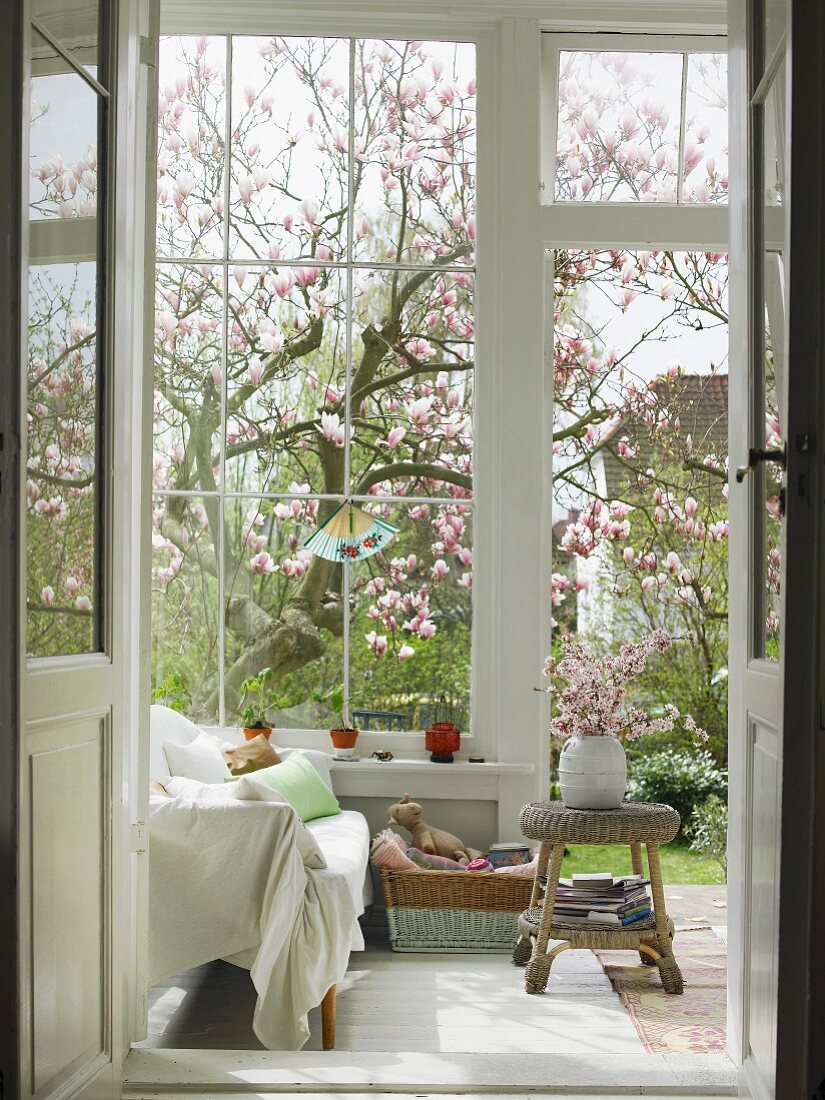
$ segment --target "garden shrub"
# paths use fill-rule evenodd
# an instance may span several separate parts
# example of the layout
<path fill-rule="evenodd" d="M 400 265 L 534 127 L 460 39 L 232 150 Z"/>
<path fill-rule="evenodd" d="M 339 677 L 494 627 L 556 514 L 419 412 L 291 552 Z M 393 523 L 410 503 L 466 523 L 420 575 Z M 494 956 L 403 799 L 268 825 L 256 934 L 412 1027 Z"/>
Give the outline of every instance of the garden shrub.
<path fill-rule="evenodd" d="M 679 812 L 682 823 L 681 833 L 685 832 L 695 807 L 705 802 L 712 794 L 724 801 L 727 797 L 727 772 L 718 767 L 709 751 L 677 751 L 665 749 L 660 751 L 632 756 L 628 761 L 631 782 L 626 796 L 630 801 L 668 804 Z"/>
<path fill-rule="evenodd" d="M 715 859 L 719 864 L 727 874 L 727 849 L 728 807 L 726 803 L 713 793 L 703 804 L 695 806 L 686 831 L 691 840 L 691 850 Z"/>

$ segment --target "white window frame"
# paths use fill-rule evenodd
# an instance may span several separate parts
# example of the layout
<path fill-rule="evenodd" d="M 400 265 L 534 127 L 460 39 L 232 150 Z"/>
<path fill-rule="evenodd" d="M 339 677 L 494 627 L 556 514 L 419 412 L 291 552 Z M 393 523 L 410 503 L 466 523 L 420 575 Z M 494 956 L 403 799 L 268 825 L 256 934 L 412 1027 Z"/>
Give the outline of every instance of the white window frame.
<path fill-rule="evenodd" d="M 546 31 L 542 35 L 542 69 L 541 232 L 547 248 L 645 248 L 666 245 L 674 249 L 727 249 L 729 216 L 727 204 L 651 203 L 606 202 L 593 200 L 556 202 L 554 198 L 557 127 L 557 92 L 560 52 L 566 50 L 601 51 L 620 50 L 631 52 L 682 54 L 694 52 L 727 52 L 727 39 L 724 35 L 594 33 L 569 35 Z"/>

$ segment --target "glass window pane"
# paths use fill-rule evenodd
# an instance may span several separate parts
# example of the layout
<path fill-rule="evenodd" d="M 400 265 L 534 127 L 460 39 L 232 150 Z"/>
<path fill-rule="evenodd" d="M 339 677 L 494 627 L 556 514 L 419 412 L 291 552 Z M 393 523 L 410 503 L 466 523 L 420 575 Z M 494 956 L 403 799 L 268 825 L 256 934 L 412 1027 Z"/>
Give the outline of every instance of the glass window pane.
<path fill-rule="evenodd" d="M 727 57 L 725 53 L 688 55 L 688 68 L 686 96 L 683 201 L 687 203 L 727 203 L 728 197 Z"/>
<path fill-rule="evenodd" d="M 233 43 L 232 133 L 230 187 L 230 254 L 236 258 L 329 260 L 342 258 L 346 240 L 349 144 L 349 41 L 331 38 L 233 38 Z"/>
<path fill-rule="evenodd" d="M 775 77 L 763 110 L 763 216 L 764 258 L 762 277 L 764 296 L 764 374 L 757 389 L 756 442 L 767 450 L 778 450 L 784 446 L 783 417 L 783 385 L 785 369 L 785 315 L 784 216 L 783 205 L 785 186 L 784 156 L 785 152 L 784 90 L 785 70 L 783 63 Z M 767 463 L 757 468 L 753 489 L 757 496 L 758 513 L 754 540 L 759 558 L 758 568 L 763 577 L 763 599 L 756 626 L 756 655 L 771 660 L 779 660 L 781 639 L 782 497 L 784 490 L 784 471 L 777 463 Z M 764 418 L 764 436 L 759 435 Z"/>
<path fill-rule="evenodd" d="M 194 267 L 159 262 L 156 275 L 154 434 L 153 484 L 156 489 L 217 490 L 219 477 L 222 388 L 222 279 L 220 267 L 205 264 Z"/>
<path fill-rule="evenodd" d="M 343 278 L 337 270 L 311 267 L 248 268 L 237 265 L 231 269 L 229 292 L 229 353 L 226 444 L 227 486 L 231 491 L 281 493 L 299 491 L 344 492 L 344 403 L 345 345 Z"/>
<path fill-rule="evenodd" d="M 356 260 L 406 263 L 471 262 L 475 239 L 476 115 L 476 53 L 474 44 L 463 43 L 360 40 L 356 41 L 355 157 L 356 161 L 353 253 Z"/>
<path fill-rule="evenodd" d="M 682 54 L 579 51 L 562 51 L 559 56 L 558 117 L 555 200 L 676 202 L 679 158 Z"/>
<path fill-rule="evenodd" d="M 352 705 L 367 728 L 382 730 L 422 730 L 435 719 L 435 708 L 443 695 L 451 709 L 453 721 L 466 732 L 470 722 L 472 611 L 472 506 L 463 503 L 406 506 L 369 504 L 364 507 L 399 527 L 399 532 L 386 550 L 351 567 L 350 681 Z"/>
<path fill-rule="evenodd" d="M 32 93 L 29 150 L 30 163 L 29 218 L 33 221 L 45 219 L 90 219 L 88 225 L 92 227 L 98 204 L 98 162 L 98 127 L 100 106 L 97 95 L 39 35 L 33 32 Z M 95 236 L 91 229 L 91 248 L 95 248 Z"/>
<path fill-rule="evenodd" d="M 472 394 L 474 359 L 473 275 L 469 272 L 418 273 L 382 271 L 356 272 L 356 330 L 354 343 L 352 485 L 356 494 L 372 491 L 426 495 L 472 494 Z M 450 470 L 450 481 L 443 475 Z"/>
<path fill-rule="evenodd" d="M 194 497 L 169 496 L 156 498 L 153 503 L 152 568 L 152 672 L 153 698 L 168 705 L 179 702 L 184 712 L 196 721 L 217 722 L 219 713 L 218 646 L 218 589 L 217 566 L 219 555 L 220 507 L 217 497 Z"/>
<path fill-rule="evenodd" d="M 675 636 L 674 646 L 644 673 L 638 687 L 640 703 L 648 713 L 662 713 L 668 702 L 691 714 L 711 735 L 711 747 L 723 749 L 727 738 L 728 486 L 727 257 L 719 254 L 680 252 L 581 252 L 555 253 L 553 528 L 552 606 L 557 630 L 580 634 L 608 650 L 660 626 Z"/>
<path fill-rule="evenodd" d="M 83 65 L 97 78 L 101 79 L 100 68 L 102 60 L 102 40 L 100 24 L 100 5 L 92 0 L 30 0 L 30 16 L 77 59 L 78 64 Z"/>
<path fill-rule="evenodd" d="M 221 257 L 223 253 L 223 225 L 226 92 L 225 83 L 226 39 L 176 36 L 161 38 L 159 48 L 157 251 L 160 256 Z"/>
<path fill-rule="evenodd" d="M 57 71 L 57 57 L 42 76 L 40 62 L 51 48 L 35 33 L 32 85 L 33 110 L 31 136 L 32 176 L 29 213 L 33 224 L 28 285 L 27 652 L 35 657 L 94 652 L 101 647 L 100 490 L 97 474 L 100 408 L 99 401 L 100 348 L 96 210 L 100 196 L 97 175 L 98 97 L 79 75 Z M 78 238 L 64 235 L 61 219 L 83 217 L 86 232 L 77 251 Z M 56 219 L 44 227 L 49 240 L 33 234 L 48 219 Z"/>
<path fill-rule="evenodd" d="M 315 528 L 317 517 L 331 506 L 314 500 L 257 500 L 233 497 L 225 502 L 228 549 L 226 556 L 226 638 L 225 671 L 226 721 L 231 723 L 237 714 L 242 681 L 268 667 L 274 671 L 272 713 L 275 726 L 282 728 L 313 728 L 324 722 L 312 695 L 324 692 L 343 681 L 343 605 L 341 595 L 341 565 L 315 557 L 302 546 Z"/>

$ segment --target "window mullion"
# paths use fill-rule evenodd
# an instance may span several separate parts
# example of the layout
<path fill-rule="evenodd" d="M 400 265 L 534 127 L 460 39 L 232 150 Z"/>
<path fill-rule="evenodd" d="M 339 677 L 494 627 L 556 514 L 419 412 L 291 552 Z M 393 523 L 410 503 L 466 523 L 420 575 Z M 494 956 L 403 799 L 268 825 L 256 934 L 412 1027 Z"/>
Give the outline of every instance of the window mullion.
<path fill-rule="evenodd" d="M 344 376 L 345 424 L 344 493 L 347 498 L 351 491 L 351 469 L 352 421 L 350 396 L 353 347 L 353 280 L 354 182 L 355 146 L 355 38 L 349 38 L 348 97 L 348 155 L 347 188 L 345 304 L 345 353 Z M 350 566 L 345 561 L 342 566 L 342 621 L 343 677 L 345 708 L 344 720 L 349 722 L 350 672 Z"/>
<path fill-rule="evenodd" d="M 229 299 L 228 295 L 229 261 L 229 200 L 231 119 L 232 103 L 232 36 L 226 36 L 226 82 L 227 94 L 224 124 L 224 166 L 222 222 L 223 226 L 222 274 L 223 321 L 221 343 L 221 406 L 219 452 L 220 456 L 218 481 L 220 526 L 217 541 L 218 614 L 217 633 L 218 647 L 219 725 L 226 726 L 225 682 L 225 611 L 226 593 L 225 564 L 226 559 L 225 546 L 226 515 L 225 510 L 226 491 L 225 472 L 225 454 L 227 414 Z"/>
<path fill-rule="evenodd" d="M 684 160 L 685 148 L 687 84 L 687 79 L 689 60 L 689 55 L 686 51 L 682 56 L 682 70 L 680 112 L 680 130 L 677 172 L 677 185 L 676 202 L 680 206 L 684 200 L 685 176 L 685 164 Z"/>

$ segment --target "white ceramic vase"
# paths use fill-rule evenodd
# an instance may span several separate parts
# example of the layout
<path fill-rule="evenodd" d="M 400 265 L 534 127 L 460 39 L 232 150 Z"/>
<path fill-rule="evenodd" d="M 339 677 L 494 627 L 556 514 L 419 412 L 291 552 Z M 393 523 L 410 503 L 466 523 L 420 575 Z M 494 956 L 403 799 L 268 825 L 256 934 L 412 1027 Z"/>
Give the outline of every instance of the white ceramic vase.
<path fill-rule="evenodd" d="M 627 767 L 625 750 L 620 740 L 614 735 L 602 736 L 570 737 L 565 742 L 560 755 L 559 766 L 559 781 L 562 799 L 566 807 L 580 809 L 607 809 L 616 808 L 622 803 L 627 783 Z"/>

